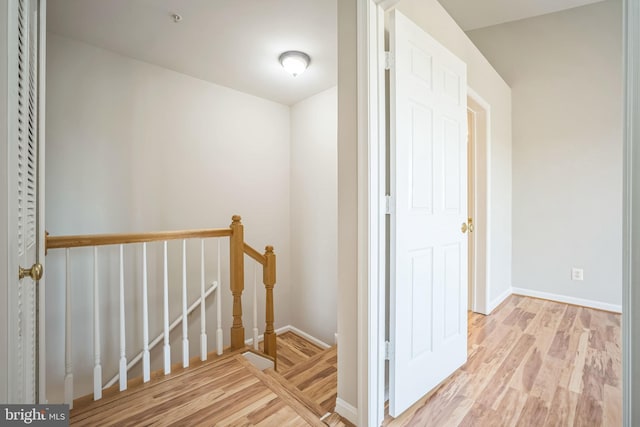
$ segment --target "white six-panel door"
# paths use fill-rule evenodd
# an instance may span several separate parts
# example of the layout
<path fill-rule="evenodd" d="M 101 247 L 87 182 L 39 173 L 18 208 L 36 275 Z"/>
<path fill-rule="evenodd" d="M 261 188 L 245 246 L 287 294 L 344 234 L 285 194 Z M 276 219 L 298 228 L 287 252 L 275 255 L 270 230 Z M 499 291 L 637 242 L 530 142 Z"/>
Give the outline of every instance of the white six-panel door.
<path fill-rule="evenodd" d="M 467 135 L 466 112 L 466 65 L 402 14 L 395 11 L 390 16 L 390 48 L 393 61 L 390 73 L 390 176 L 393 207 L 391 216 L 390 241 L 390 379 L 389 387 L 390 415 L 397 416 L 436 386 L 465 362 L 467 355 L 467 234 L 460 229 L 467 220 Z"/>

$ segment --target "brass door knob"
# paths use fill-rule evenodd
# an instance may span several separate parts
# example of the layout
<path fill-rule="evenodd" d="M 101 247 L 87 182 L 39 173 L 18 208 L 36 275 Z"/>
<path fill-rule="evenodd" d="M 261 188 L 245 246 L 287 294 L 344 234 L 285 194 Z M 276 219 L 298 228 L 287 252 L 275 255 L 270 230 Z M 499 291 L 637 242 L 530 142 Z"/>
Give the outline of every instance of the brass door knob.
<path fill-rule="evenodd" d="M 468 229 L 467 223 L 466 222 L 462 224 L 461 229 L 461 230 L 464 235 Z"/>
<path fill-rule="evenodd" d="M 43 274 L 43 266 L 39 263 L 35 263 L 30 269 L 26 269 L 19 266 L 19 281 L 28 276 L 31 277 L 34 281 L 38 281 L 42 278 Z"/>

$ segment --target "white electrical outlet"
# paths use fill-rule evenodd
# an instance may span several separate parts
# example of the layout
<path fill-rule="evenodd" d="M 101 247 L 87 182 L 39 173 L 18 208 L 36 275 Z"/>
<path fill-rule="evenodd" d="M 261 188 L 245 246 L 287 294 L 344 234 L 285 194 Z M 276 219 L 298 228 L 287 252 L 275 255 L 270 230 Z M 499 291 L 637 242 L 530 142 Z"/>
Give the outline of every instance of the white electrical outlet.
<path fill-rule="evenodd" d="M 583 281 L 584 279 L 584 270 L 580 268 L 573 267 L 571 273 L 571 279 L 575 281 Z"/>

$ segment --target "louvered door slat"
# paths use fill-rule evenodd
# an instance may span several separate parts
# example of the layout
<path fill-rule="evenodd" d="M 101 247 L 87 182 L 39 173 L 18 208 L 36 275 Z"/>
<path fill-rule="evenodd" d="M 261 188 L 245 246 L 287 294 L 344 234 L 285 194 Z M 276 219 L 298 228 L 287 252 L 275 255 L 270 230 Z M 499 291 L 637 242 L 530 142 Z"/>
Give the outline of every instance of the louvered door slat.
<path fill-rule="evenodd" d="M 38 223 L 38 107 L 38 0 L 10 0 L 15 14 L 15 56 L 14 71 L 15 102 L 11 109 L 15 131 L 10 142 L 13 146 L 14 172 L 16 221 L 15 229 L 17 260 L 20 265 L 28 268 L 37 261 Z M 15 286 L 11 293 L 14 317 L 12 324 L 13 358 L 13 369 L 11 373 L 11 400 L 17 403 L 36 402 L 36 343 L 37 337 L 36 318 L 36 285 L 29 277 L 21 280 L 16 279 Z"/>

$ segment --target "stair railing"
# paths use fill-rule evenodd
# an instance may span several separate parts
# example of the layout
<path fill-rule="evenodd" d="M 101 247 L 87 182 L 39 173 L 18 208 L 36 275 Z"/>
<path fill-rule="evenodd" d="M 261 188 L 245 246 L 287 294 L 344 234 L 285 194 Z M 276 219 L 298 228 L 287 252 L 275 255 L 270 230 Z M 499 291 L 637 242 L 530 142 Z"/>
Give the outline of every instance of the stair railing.
<path fill-rule="evenodd" d="M 263 281 L 266 293 L 266 323 L 264 337 L 264 353 L 276 362 L 276 336 L 274 328 L 274 312 L 273 291 L 276 280 L 276 258 L 272 246 L 267 246 L 263 255 L 244 242 L 244 228 L 240 216 L 235 215 L 229 228 L 145 233 L 69 236 L 46 236 L 46 250 L 65 249 L 65 361 L 64 402 L 73 407 L 74 394 L 73 390 L 72 327 L 71 248 L 93 247 L 93 302 L 94 384 L 93 400 L 102 399 L 102 390 L 118 381 L 120 391 L 127 390 L 127 371 L 141 359 L 143 367 L 143 382 L 150 381 L 150 350 L 163 339 L 164 345 L 164 375 L 171 373 L 171 359 L 169 335 L 172 329 L 182 323 L 182 367 L 189 367 L 188 315 L 199 306 L 201 315 L 200 360 L 207 360 L 207 341 L 205 317 L 205 299 L 212 293 L 216 293 L 217 311 L 216 354 L 223 354 L 223 336 L 221 327 L 220 286 L 220 243 L 218 239 L 217 268 L 217 279 L 209 289 L 205 289 L 205 239 L 230 237 L 230 287 L 233 298 L 233 321 L 231 329 L 231 350 L 240 349 L 245 346 L 244 328 L 242 317 L 242 296 L 244 289 L 244 254 L 248 255 L 263 266 Z M 119 330 L 120 334 L 119 373 L 104 385 L 102 380 L 100 322 L 98 246 L 119 245 Z M 143 350 L 128 363 L 126 357 L 124 284 L 124 245 L 141 244 L 142 258 Z M 147 242 L 163 242 L 163 333 L 150 343 L 149 331 Z M 167 241 L 182 240 L 182 314 L 169 325 L 169 291 Z M 188 307 L 187 298 L 187 259 L 186 242 L 190 239 L 201 239 L 200 260 L 201 278 L 199 299 Z M 254 318 L 257 311 L 254 289 Z M 254 345 L 258 334 L 254 333 Z M 256 327 L 254 319 L 254 332 Z"/>

